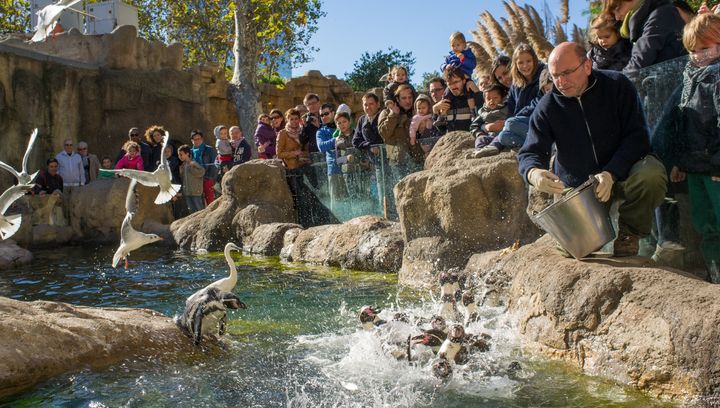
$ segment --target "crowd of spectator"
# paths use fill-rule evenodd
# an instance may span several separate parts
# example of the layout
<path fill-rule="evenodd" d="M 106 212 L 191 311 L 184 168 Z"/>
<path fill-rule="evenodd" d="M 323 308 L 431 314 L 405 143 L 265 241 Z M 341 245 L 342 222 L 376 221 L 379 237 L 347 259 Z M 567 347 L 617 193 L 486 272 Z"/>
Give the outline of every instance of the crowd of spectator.
<path fill-rule="evenodd" d="M 338 106 L 308 92 L 302 104 L 283 111 L 276 108 L 258 117 L 253 149 L 236 126 L 219 125 L 213 130 L 216 146 L 205 145 L 202 131 L 192 130 L 189 144 L 161 152 L 163 127 L 151 125 L 142 138 L 139 128 L 129 129 L 129 139 L 114 161 L 87 153 L 87 143 L 80 142 L 76 153 L 70 139 L 39 177 L 37 192 L 68 189 L 108 175 L 99 170 L 112 167 L 154 171 L 162 154 L 167 155 L 173 174 L 173 183 L 182 183 L 189 211 L 196 211 L 215 200 L 215 184 L 232 166 L 251 160 L 254 149 L 259 159 L 282 159 L 294 197 L 304 180 L 311 186 L 327 185 L 332 209 L 352 198 L 356 187 L 347 169 L 364 169 L 374 181 L 370 187 L 376 203 L 388 217 L 397 217 L 391 188 L 406 174 L 421 169 L 432 145 L 451 131 L 471 131 L 477 148 L 465 158 L 478 159 L 513 149 L 518 152 L 520 174 L 535 190 L 558 194 L 593 177 L 597 180 L 597 196 L 605 202 L 621 197 L 619 233 L 615 255 L 637 255 L 639 239 L 653 230 L 654 212 L 665 197 L 668 183 L 688 179 L 696 226 L 703 236 L 707 268 L 720 263 L 720 144 L 717 124 L 720 95 L 717 87 L 720 50 L 719 17 L 705 7 L 700 17 L 683 0 L 604 0 L 602 13 L 590 22 L 590 51 L 575 43 L 560 43 L 544 62 L 528 43 L 517 46 L 511 56 L 500 55 L 492 63 L 492 72 L 473 81 L 476 60 L 461 32 L 450 35 L 450 51 L 442 65 L 443 76 L 430 79 L 427 94 L 421 94 L 410 84 L 406 67 L 396 65 L 389 71 L 382 97 L 370 91 L 362 96 L 363 112 L 356 118 L 346 104 Z M 679 109 L 684 112 L 687 143 L 676 145 L 677 159 L 669 165 L 656 159 L 650 144 L 651 135 L 637 92 L 628 76 L 640 69 L 685 55 L 690 53 Z M 326 182 L 308 168 L 321 156 L 326 166 Z"/>

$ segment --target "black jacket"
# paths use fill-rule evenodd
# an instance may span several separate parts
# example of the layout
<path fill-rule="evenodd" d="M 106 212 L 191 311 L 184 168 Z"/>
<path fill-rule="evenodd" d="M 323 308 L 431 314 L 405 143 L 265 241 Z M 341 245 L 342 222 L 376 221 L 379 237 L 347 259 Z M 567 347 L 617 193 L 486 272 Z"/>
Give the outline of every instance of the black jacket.
<path fill-rule="evenodd" d="M 605 49 L 596 44 L 591 44 L 592 47 L 589 53 L 589 57 L 593 62 L 593 68 L 598 69 L 621 71 L 627 64 L 631 56 L 632 45 L 628 39 L 620 38 L 616 44 L 607 49 Z"/>
<path fill-rule="evenodd" d="M 636 70 L 684 55 L 686 51 L 682 43 L 682 36 L 684 23 L 670 0 L 645 0 L 639 9 L 631 17 L 629 22 L 630 40 L 632 44 L 632 51 L 630 60 L 622 71 L 629 71 Z"/>
<path fill-rule="evenodd" d="M 633 164 L 649 153 L 650 149 L 648 129 L 638 94 L 630 80 L 619 72 L 592 70 L 587 88 L 579 98 L 563 96 L 555 89 L 540 100 L 531 117 L 529 131 L 525 142 L 518 154 L 520 173 L 526 181 L 528 171 L 533 168 L 548 169 L 552 144 L 556 142 L 557 154 L 553 170 L 568 187 L 575 187 L 586 181 L 590 175 L 608 171 L 618 180 L 626 179 Z"/>
<path fill-rule="evenodd" d="M 545 64 L 540 63 L 531 80 L 526 86 L 520 87 L 513 85 L 510 87 L 506 104 L 507 105 L 510 117 L 521 116 L 529 117 L 542 96 L 539 90 L 539 78 L 542 71 L 546 68 Z"/>

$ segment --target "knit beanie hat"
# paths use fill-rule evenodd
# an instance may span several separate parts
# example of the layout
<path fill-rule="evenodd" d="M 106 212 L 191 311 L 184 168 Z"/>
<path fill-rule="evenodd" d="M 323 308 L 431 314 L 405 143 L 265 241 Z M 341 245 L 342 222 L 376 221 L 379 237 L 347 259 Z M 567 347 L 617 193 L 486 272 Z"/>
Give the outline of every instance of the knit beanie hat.
<path fill-rule="evenodd" d="M 341 104 L 340 104 L 336 110 L 336 113 L 346 112 L 347 113 L 352 117 L 352 110 L 347 104 L 343 103 Z"/>
<path fill-rule="evenodd" d="M 220 139 L 220 130 L 224 128 L 228 129 L 227 128 L 225 125 L 219 125 L 214 128 L 213 133 L 216 139 Z"/>

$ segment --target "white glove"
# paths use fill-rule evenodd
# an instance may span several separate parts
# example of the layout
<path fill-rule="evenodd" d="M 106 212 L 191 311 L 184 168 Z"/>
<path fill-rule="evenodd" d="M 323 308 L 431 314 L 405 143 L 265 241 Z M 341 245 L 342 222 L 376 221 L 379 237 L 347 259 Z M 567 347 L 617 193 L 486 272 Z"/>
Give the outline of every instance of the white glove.
<path fill-rule="evenodd" d="M 565 187 L 564 183 L 554 174 L 550 171 L 538 168 L 532 168 L 528 174 L 528 181 L 539 191 L 552 194 L 562 194 Z"/>
<path fill-rule="evenodd" d="M 601 172 L 601 173 L 594 175 L 595 178 L 598 182 L 595 192 L 598 199 L 602 202 L 607 202 L 610 198 L 612 193 L 612 189 L 614 182 L 612 175 L 606 171 Z"/>

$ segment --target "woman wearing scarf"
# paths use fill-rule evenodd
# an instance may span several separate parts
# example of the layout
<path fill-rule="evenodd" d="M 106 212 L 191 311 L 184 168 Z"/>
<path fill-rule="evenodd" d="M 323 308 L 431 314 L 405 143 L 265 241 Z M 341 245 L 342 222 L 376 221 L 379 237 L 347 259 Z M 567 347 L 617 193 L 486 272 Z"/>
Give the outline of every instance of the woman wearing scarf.
<path fill-rule="evenodd" d="M 307 145 L 303 147 L 299 140 L 299 136 L 301 131 L 300 122 L 300 113 L 294 109 L 289 109 L 285 114 L 287 122 L 285 128 L 278 133 L 276 148 L 277 157 L 283 161 L 287 170 L 296 170 L 309 163 L 309 153 Z"/>
<path fill-rule="evenodd" d="M 614 15 L 616 20 L 623 22 L 620 31 L 621 36 L 630 40 L 632 44 L 631 58 L 623 70 L 626 73 L 644 68 L 655 64 L 687 54 L 682 44 L 683 21 L 671 0 L 606 0 L 605 9 L 608 14 Z"/>

